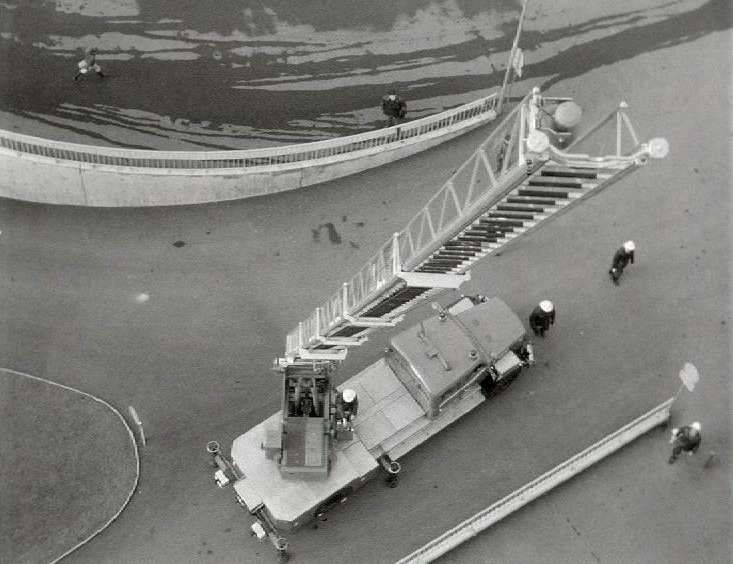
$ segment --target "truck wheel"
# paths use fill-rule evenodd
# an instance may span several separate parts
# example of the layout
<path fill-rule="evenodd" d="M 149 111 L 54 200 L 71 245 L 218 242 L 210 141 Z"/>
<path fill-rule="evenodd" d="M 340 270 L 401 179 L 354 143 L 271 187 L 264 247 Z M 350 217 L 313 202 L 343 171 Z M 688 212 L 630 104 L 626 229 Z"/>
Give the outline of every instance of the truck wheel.
<path fill-rule="evenodd" d="M 484 393 L 487 398 L 494 397 L 504 391 L 514 381 L 521 371 L 520 369 L 515 372 L 507 376 L 501 380 L 497 382 L 491 382 L 491 387 L 488 392 L 488 396 L 485 391 Z M 482 383 L 482 391 L 483 389 L 483 381 Z"/>
<path fill-rule="evenodd" d="M 492 392 L 496 385 L 496 384 L 491 377 L 492 376 L 488 376 L 482 380 L 480 384 L 481 392 L 484 396 L 484 397 L 489 398 L 493 396 Z"/>
<path fill-rule="evenodd" d="M 355 489 L 351 486 L 346 486 L 328 498 L 316 509 L 315 514 L 316 521 L 313 528 L 317 528 L 319 522 L 327 520 L 326 513 L 328 510 L 346 501 L 348 497 Z"/>

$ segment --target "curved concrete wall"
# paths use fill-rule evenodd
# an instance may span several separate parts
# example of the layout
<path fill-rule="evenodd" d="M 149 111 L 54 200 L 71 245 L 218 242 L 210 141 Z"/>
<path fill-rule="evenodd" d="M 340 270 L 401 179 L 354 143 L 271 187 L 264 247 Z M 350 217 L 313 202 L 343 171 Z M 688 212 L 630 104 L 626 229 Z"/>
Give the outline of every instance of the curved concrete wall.
<path fill-rule="evenodd" d="M 284 191 L 332 180 L 403 158 L 444 142 L 496 118 L 496 94 L 448 111 L 393 127 L 359 135 L 289 147 L 278 147 L 253 151 L 181 152 L 146 151 L 105 148 L 50 141 L 0 131 L 0 196 L 19 200 L 67 205 L 107 207 L 124 207 L 178 205 L 238 199 Z"/>

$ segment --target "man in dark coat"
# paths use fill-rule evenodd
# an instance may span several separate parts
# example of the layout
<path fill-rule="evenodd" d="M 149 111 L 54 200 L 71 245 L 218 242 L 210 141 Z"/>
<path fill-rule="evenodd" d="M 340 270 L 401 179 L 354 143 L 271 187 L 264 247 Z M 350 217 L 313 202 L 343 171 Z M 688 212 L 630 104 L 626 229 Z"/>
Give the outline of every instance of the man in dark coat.
<path fill-rule="evenodd" d="M 619 280 L 625 267 L 630 263 L 634 264 L 634 259 L 635 245 L 633 241 L 629 240 L 622 244 L 624 245 L 616 251 L 613 257 L 613 263 L 609 273 L 611 276 L 615 285 L 619 285 Z"/>
<path fill-rule="evenodd" d="M 529 317 L 529 324 L 535 335 L 539 335 L 544 337 L 544 332 L 548 330 L 551 324 L 554 324 L 555 318 L 555 311 L 553 303 L 548 300 L 542 300 L 539 304 L 531 313 Z"/>
<path fill-rule="evenodd" d="M 401 97 L 397 96 L 395 90 L 390 90 L 388 94 L 382 98 L 382 108 L 383 112 L 388 119 L 389 126 L 393 126 L 400 120 L 404 118 L 406 114 L 406 102 Z"/>
<path fill-rule="evenodd" d="M 672 430 L 672 436 L 670 443 L 674 445 L 673 450 L 668 462 L 670 464 L 674 463 L 677 457 L 684 451 L 691 455 L 698 450 L 701 440 L 701 426 L 699 422 L 693 422 L 691 425 Z"/>

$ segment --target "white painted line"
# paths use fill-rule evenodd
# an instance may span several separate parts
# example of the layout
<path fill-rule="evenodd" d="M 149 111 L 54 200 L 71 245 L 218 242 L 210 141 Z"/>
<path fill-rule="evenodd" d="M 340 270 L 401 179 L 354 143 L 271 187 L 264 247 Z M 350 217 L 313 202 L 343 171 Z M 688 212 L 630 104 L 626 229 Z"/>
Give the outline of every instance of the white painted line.
<path fill-rule="evenodd" d="M 83 540 L 47 564 L 55 564 L 76 550 L 90 541 L 110 525 L 113 521 L 117 519 L 129 502 L 138 486 L 140 471 L 140 462 L 138 449 L 133 432 L 119 411 L 105 401 L 97 397 L 77 389 L 54 382 L 46 379 L 9 369 L 0 367 L 0 371 L 44 382 L 88 397 L 100 403 L 108 408 L 116 415 L 117 415 L 126 429 L 131 440 L 136 463 L 136 473 L 134 483 L 126 499 L 117 512 L 104 524 L 87 538 Z"/>
<path fill-rule="evenodd" d="M 131 416 L 133 420 L 138 427 L 140 434 L 142 446 L 146 446 L 146 440 L 142 423 L 138 416 L 137 412 L 132 406 L 128 406 Z"/>

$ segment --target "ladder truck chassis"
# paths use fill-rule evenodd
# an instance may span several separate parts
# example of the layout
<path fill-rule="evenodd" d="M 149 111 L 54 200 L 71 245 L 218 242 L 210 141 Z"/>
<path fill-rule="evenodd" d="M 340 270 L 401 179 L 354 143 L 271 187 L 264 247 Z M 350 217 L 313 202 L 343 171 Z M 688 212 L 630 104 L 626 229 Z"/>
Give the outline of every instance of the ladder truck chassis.
<path fill-rule="evenodd" d="M 331 375 L 350 347 L 364 343 L 370 333 L 397 324 L 409 311 L 469 279 L 472 266 L 485 257 L 505 250 L 510 244 L 653 159 L 666 158 L 669 148 L 663 137 L 640 143 L 626 113 L 625 103 L 580 137 L 575 134 L 575 123 L 564 122 L 559 116 L 580 112 L 570 99 L 541 96 L 537 87 L 525 97 L 403 230 L 395 234 L 355 277 L 288 335 L 285 356 L 275 361 L 275 369 L 282 374 L 283 396 L 281 410 L 233 441 L 229 459 L 216 450 L 217 482 L 222 487 L 232 482 L 238 502 L 254 516 L 253 534 L 274 544 L 281 559 L 287 558 L 287 543 L 280 531 L 290 531 L 323 519 L 327 510 L 343 502 L 361 485 L 380 471 L 387 472 L 389 486 L 396 485 L 402 456 L 506 386 L 525 367 L 534 363 L 532 348 L 522 322 L 500 298 L 463 297 L 445 309 L 433 302 L 439 314 L 394 336 L 382 359 L 334 388 Z M 346 387 L 357 391 L 361 407 L 352 428 L 339 427 L 335 415 L 335 396 Z M 615 147 L 598 157 L 573 151 L 579 144 L 609 124 L 617 129 Z"/>

